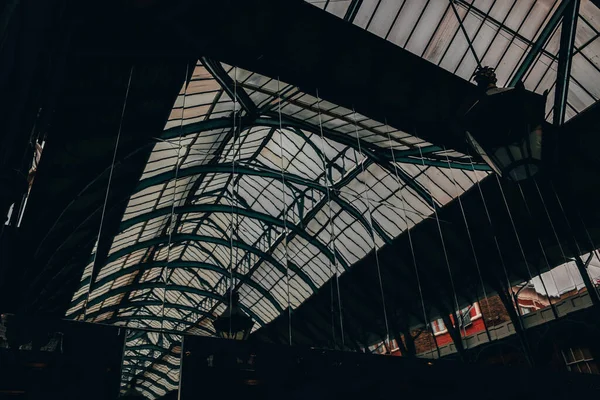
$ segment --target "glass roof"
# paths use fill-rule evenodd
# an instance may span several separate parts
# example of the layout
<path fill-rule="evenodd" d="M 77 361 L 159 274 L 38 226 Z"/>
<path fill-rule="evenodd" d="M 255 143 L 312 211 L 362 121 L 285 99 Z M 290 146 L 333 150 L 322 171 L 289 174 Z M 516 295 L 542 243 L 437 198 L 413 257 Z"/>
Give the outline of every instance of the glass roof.
<path fill-rule="evenodd" d="M 191 328 L 194 333 L 210 334 L 213 328 L 204 314 L 217 315 L 224 309 L 220 296 L 227 289 L 226 274 L 233 263 L 243 303 L 260 325 L 269 322 L 287 307 L 286 260 L 294 260 L 290 275 L 291 306 L 295 308 L 331 277 L 330 266 L 334 264 L 340 274 L 372 250 L 371 225 L 377 249 L 432 213 L 432 206 L 441 207 L 487 175 L 486 166 L 472 164 L 467 156 L 450 150 L 446 151 L 415 137 L 300 91 L 296 88 L 281 82 L 279 92 L 283 98 L 280 109 L 277 100 L 277 80 L 237 68 L 208 61 L 197 65 L 187 90 L 183 88 L 161 138 L 157 142 L 136 190 L 126 209 L 119 234 L 115 237 L 105 265 L 100 268 L 85 310 L 86 320 L 116 322 L 125 320 L 131 325 L 179 330 L 197 318 L 204 323 Z M 93 254 L 68 315 L 82 319 L 87 296 L 89 277 L 94 260 Z M 162 312 L 162 305 L 146 304 L 140 300 L 163 299 L 169 303 L 164 314 L 178 321 L 146 321 L 144 316 Z M 235 79 L 238 101 L 232 101 L 227 88 Z M 163 293 L 164 283 L 183 288 Z M 192 315 L 182 312 L 179 304 L 194 308 Z M 240 132 L 239 136 L 232 134 L 234 122 Z M 117 307 L 128 296 L 127 306 Z M 236 107 L 236 120 L 229 116 Z M 198 290 L 187 292 L 184 287 L 192 287 Z M 287 245 L 283 240 L 287 229 Z"/>
<path fill-rule="evenodd" d="M 140 181 L 127 205 L 118 234 L 114 237 L 106 261 L 96 267 L 97 276 L 90 288 L 90 280 L 96 259 L 95 248 L 67 313 L 67 318 L 175 333 L 214 335 L 211 321 L 225 310 L 224 295 L 232 279 L 240 294 L 242 308 L 255 320 L 254 330 L 268 323 L 289 307 L 296 308 L 337 273 L 342 274 L 356 262 L 432 214 L 434 209 L 443 206 L 489 174 L 487 167 L 456 151 L 439 148 L 414 136 L 340 106 L 318 98 L 284 82 L 204 58 L 197 63 L 188 85 L 182 88 L 161 136 L 157 139 Z"/>
<path fill-rule="evenodd" d="M 389 41 L 467 80 L 471 77 L 477 65 L 460 25 L 462 23 L 482 65 L 495 67 L 499 86 L 511 86 L 516 83 L 515 79 L 523 72 L 522 79 L 527 89 L 542 93 L 548 89 L 547 114 L 551 120 L 557 74 L 561 31 L 561 19 L 556 17 L 567 1 L 559 0 L 453 0 L 461 23 L 451 7 L 451 0 L 305 0 L 310 3 Z M 600 10 L 589 0 L 581 0 L 574 46 L 565 119 L 573 117 L 600 99 L 600 14 Z M 527 57 L 536 43 L 547 35 L 548 39 L 541 52 L 529 63 Z"/>

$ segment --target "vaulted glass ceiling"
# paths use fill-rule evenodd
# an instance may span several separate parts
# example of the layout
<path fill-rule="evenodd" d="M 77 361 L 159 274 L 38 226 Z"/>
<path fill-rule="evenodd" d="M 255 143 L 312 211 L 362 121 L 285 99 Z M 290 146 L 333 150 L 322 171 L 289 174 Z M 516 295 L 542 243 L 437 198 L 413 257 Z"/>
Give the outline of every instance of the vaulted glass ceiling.
<path fill-rule="evenodd" d="M 513 86 L 520 77 L 527 89 L 542 93 L 549 90 L 547 108 L 548 118 L 551 119 L 556 84 L 562 23 L 561 17 L 569 0 L 324 0 L 307 0 L 308 2 L 391 42 L 467 80 L 472 76 L 477 64 L 460 25 L 462 23 L 477 55 L 483 65 L 495 67 L 499 86 Z M 566 109 L 566 119 L 573 117 L 600 99 L 600 18 L 600 10 L 589 0 L 580 0 Z M 533 49 L 537 43 L 545 44 L 538 54 Z M 456 14 L 451 4 L 455 6 Z"/>
<path fill-rule="evenodd" d="M 472 163 L 469 157 L 450 150 L 446 151 L 415 137 L 305 93 L 292 86 L 264 76 L 204 59 L 197 65 L 189 85 L 183 88 L 122 219 L 120 233 L 115 237 L 105 265 L 97 266 L 94 284 L 89 288 L 95 254 L 83 275 L 81 288 L 75 295 L 68 315 L 72 318 L 156 328 L 200 334 L 212 334 L 211 319 L 225 309 L 222 296 L 228 286 L 230 273 L 239 287 L 243 307 L 258 322 L 256 328 L 276 318 L 288 305 L 288 276 L 290 307 L 296 308 L 330 278 L 334 270 L 341 274 L 366 255 L 433 213 L 433 207 L 441 207 L 487 174 L 487 167 Z"/>
<path fill-rule="evenodd" d="M 96 262 L 95 248 L 66 316 L 72 319 L 189 334 L 214 335 L 211 321 L 225 310 L 224 295 L 232 279 L 240 294 L 242 308 L 255 320 L 256 330 L 289 308 L 296 308 L 337 273 L 341 274 L 370 252 L 381 247 L 465 191 L 489 174 L 487 167 L 456 151 L 446 150 L 348 109 L 318 98 L 284 82 L 204 58 L 197 63 L 188 85 L 182 88 L 161 136 L 156 141 L 145 169 L 125 211 L 120 228 L 103 263 Z M 139 340 L 152 340 L 146 336 L 128 340 L 127 348 L 139 349 Z M 132 352 L 130 369 L 149 356 L 142 351 L 137 362 Z M 158 393 L 163 390 L 153 386 L 146 394 Z M 146 377 L 150 382 L 167 383 Z M 147 372 L 156 373 L 153 366 Z"/>

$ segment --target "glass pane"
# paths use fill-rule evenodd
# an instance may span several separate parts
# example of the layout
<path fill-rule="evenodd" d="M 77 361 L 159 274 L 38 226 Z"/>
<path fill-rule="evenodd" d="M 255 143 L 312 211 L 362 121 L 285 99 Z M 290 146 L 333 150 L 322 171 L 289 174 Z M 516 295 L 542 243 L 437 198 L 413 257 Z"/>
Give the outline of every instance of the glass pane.
<path fill-rule="evenodd" d="M 568 364 L 573 363 L 574 361 L 574 359 L 573 354 L 571 349 L 569 349 L 563 352 L 566 360 Z"/>
<path fill-rule="evenodd" d="M 573 355 L 575 361 L 581 361 L 584 359 L 582 349 L 577 347 L 577 348 L 572 349 Z"/>

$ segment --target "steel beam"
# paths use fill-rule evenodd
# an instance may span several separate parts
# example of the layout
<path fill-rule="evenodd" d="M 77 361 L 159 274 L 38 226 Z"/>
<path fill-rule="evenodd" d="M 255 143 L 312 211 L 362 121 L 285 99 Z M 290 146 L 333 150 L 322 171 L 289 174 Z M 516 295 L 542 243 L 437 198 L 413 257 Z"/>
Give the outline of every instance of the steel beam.
<path fill-rule="evenodd" d="M 564 12 L 562 25 L 556 84 L 554 101 L 555 99 L 554 107 L 553 122 L 556 127 L 564 125 L 568 96 L 568 92 L 573 53 L 574 51 L 574 43 L 577 27 L 577 23 L 579 12 L 580 0 L 571 0 L 566 8 Z"/>
<path fill-rule="evenodd" d="M 256 113 L 256 106 L 244 90 L 242 86 L 233 80 L 222 67 L 221 63 L 210 59 L 206 57 L 202 57 L 201 60 L 204 66 L 213 76 L 225 91 L 231 99 L 235 99 L 236 102 L 239 103 L 248 114 L 253 115 Z"/>
<path fill-rule="evenodd" d="M 352 0 L 344 16 L 344 20 L 353 23 L 354 20 L 362 4 L 363 0 Z"/>
<path fill-rule="evenodd" d="M 515 86 L 518 82 L 523 80 L 525 75 L 533 64 L 536 58 L 541 52 L 562 18 L 567 7 L 573 0 L 563 0 L 546 25 L 529 51 L 527 55 L 509 82 L 508 86 Z"/>
<path fill-rule="evenodd" d="M 218 174 L 216 173 L 229 174 L 233 173 L 231 163 L 222 163 L 220 164 L 207 164 L 190 167 L 164 172 L 140 181 L 133 194 L 141 191 L 149 187 L 164 183 L 174 179 L 176 174 L 178 179 L 205 173 Z M 282 173 L 269 169 L 259 168 L 252 168 L 245 166 L 236 165 L 235 170 L 236 174 L 244 175 L 257 176 L 278 180 L 282 179 Z M 289 182 L 315 189 L 323 192 L 327 191 L 325 187 L 315 182 L 293 174 L 285 173 L 285 180 Z"/>
<path fill-rule="evenodd" d="M 450 168 L 460 170 L 464 170 L 472 172 L 473 170 L 480 171 L 492 171 L 490 167 L 485 164 L 481 164 L 461 163 L 454 161 L 449 162 L 445 160 L 441 160 L 430 158 L 424 159 L 409 157 L 401 157 L 395 160 L 397 163 L 412 164 L 423 166 L 424 163 L 426 167 L 427 166 L 432 166 L 440 168 L 444 168 L 448 169 L 448 165 L 450 164 Z"/>
<path fill-rule="evenodd" d="M 210 130 L 226 128 L 232 126 L 232 122 L 231 118 L 217 118 L 211 120 L 199 122 L 178 127 L 169 128 L 160 135 L 160 138 L 166 140 L 177 138 L 181 135 L 184 136 Z M 434 145 L 418 148 L 414 148 L 406 150 L 393 150 L 382 148 L 365 141 L 361 140 L 360 146 L 363 153 L 368 156 L 375 152 L 378 160 L 392 160 L 392 151 L 396 159 L 441 151 L 443 149 Z M 244 130 L 248 128 L 262 126 L 276 128 L 280 127 L 279 116 L 275 113 L 269 113 L 265 116 L 256 118 L 245 116 L 240 118 L 240 129 Z M 289 116 L 282 115 L 281 127 L 294 131 L 294 128 L 304 130 L 320 136 L 321 134 L 321 128 Z M 323 136 L 326 138 L 358 150 L 358 143 L 353 136 L 323 128 Z M 424 160 L 426 166 L 428 160 Z"/>

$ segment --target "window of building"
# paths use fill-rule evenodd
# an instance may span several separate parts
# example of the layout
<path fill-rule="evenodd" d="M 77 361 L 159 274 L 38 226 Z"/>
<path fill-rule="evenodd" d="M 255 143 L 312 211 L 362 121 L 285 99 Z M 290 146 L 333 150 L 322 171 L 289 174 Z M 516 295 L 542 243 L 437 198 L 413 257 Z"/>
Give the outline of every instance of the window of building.
<path fill-rule="evenodd" d="M 375 344 L 368 347 L 371 353 L 380 354 L 386 354 L 387 352 L 387 350 L 384 342 L 380 342 L 380 343 Z"/>
<path fill-rule="evenodd" d="M 532 309 L 528 307 L 523 307 L 521 306 L 520 308 L 522 316 L 523 315 L 525 315 L 531 313 Z"/>
<path fill-rule="evenodd" d="M 593 374 L 600 374 L 598 367 L 589 349 L 576 347 L 577 348 L 571 348 L 562 351 L 563 356 L 568 370 L 574 372 L 586 373 Z"/>
<path fill-rule="evenodd" d="M 468 306 L 457 312 L 457 316 L 459 324 L 458 324 L 460 328 L 468 327 L 471 323 L 471 310 L 472 306 Z"/>
<path fill-rule="evenodd" d="M 442 318 L 439 318 L 439 319 L 432 321 L 432 329 L 434 334 L 436 335 L 446 333 L 447 331 L 446 327 Z"/>
<path fill-rule="evenodd" d="M 459 328 L 465 328 L 471 325 L 474 320 L 481 318 L 482 314 L 477 302 L 464 308 L 456 312 L 457 319 Z M 447 328 L 442 318 L 438 318 L 437 320 L 432 321 L 431 325 L 434 334 L 436 335 L 443 334 L 447 332 Z"/>

